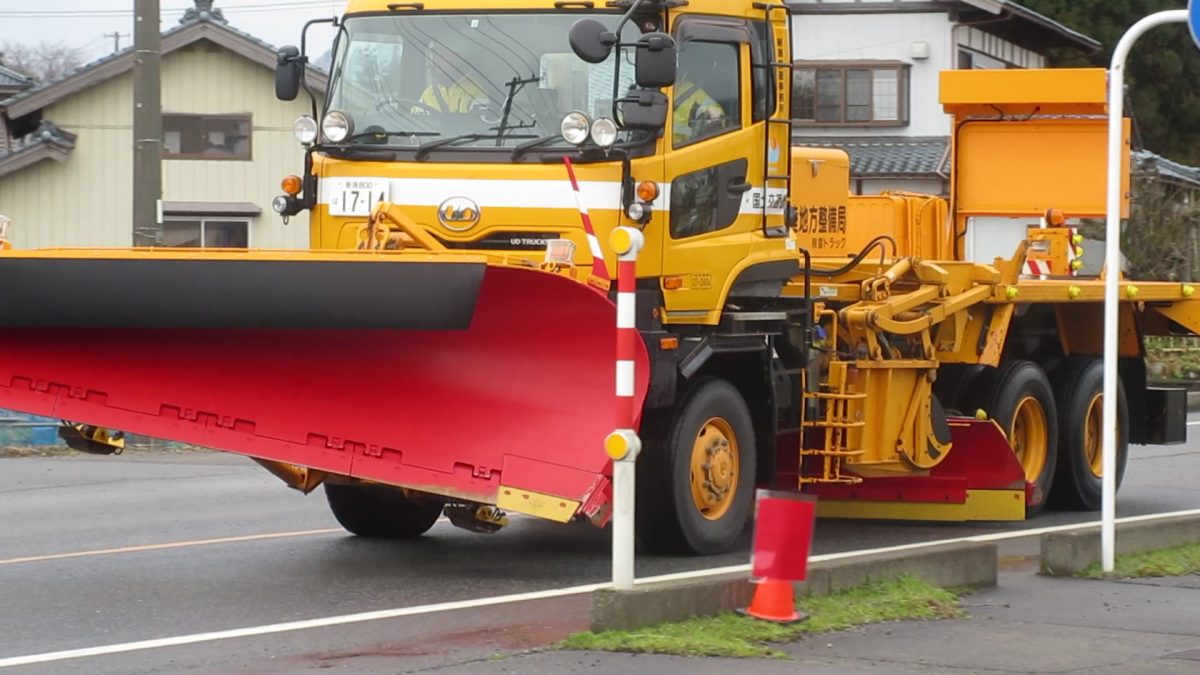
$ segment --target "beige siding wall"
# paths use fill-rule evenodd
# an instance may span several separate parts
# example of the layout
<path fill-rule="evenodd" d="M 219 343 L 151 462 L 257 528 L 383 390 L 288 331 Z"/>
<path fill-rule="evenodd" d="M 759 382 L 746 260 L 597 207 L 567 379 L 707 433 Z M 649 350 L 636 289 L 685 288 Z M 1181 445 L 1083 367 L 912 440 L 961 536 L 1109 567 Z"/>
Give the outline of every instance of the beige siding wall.
<path fill-rule="evenodd" d="M 307 112 L 307 96 L 303 95 L 293 102 L 280 102 L 275 97 L 272 71 L 207 42 L 200 42 L 173 54 L 163 65 L 163 112 L 226 113 L 252 113 L 253 135 L 251 143 L 252 161 L 190 160 L 165 160 L 164 165 L 164 198 L 169 201 L 226 201 L 255 203 L 263 214 L 251 224 L 251 246 L 267 248 L 298 248 L 308 246 L 308 221 L 306 215 L 297 216 L 285 227 L 270 206 L 271 200 L 280 193 L 280 181 L 285 175 L 302 173 L 303 153 L 292 132 L 292 124 L 296 117 Z"/>
<path fill-rule="evenodd" d="M 132 79 L 126 74 L 46 108 L 44 118 L 77 135 L 76 147 L 63 163 L 47 160 L 0 178 L 0 210 L 14 219 L 13 244 L 20 248 L 51 246 L 129 246 L 131 239 L 131 130 Z"/>
<path fill-rule="evenodd" d="M 253 117 L 252 161 L 165 160 L 163 166 L 163 198 L 167 201 L 252 202 L 263 211 L 251 224 L 251 246 L 271 248 L 300 248 L 308 246 L 308 218 L 302 214 L 285 226 L 270 208 L 270 200 L 279 193 L 280 178 L 303 170 L 303 153 L 290 131 L 294 118 L 308 111 L 306 96 L 288 104 L 274 99 L 272 71 L 204 41 L 163 57 L 163 112 L 228 113 L 251 113 Z M 126 73 L 46 108 L 44 118 L 77 135 L 76 148 L 65 162 L 46 161 L 0 178 L 0 212 L 14 218 L 13 244 L 21 248 L 56 246 L 127 246 L 131 245 L 132 119 L 132 77 Z"/>

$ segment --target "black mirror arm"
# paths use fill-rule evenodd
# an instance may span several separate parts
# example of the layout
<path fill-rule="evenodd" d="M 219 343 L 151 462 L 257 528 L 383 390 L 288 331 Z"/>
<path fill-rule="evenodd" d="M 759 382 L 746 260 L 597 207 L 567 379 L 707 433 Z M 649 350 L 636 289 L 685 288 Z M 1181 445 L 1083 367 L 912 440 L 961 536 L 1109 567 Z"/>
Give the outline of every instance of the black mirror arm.
<path fill-rule="evenodd" d="M 301 85 L 309 96 L 313 119 L 319 123 L 318 98 L 307 81 L 308 60 L 307 53 L 307 39 L 309 30 L 312 26 L 320 24 L 329 24 L 336 28 L 342 28 L 342 24 L 338 16 L 328 18 L 314 19 L 306 22 L 302 30 L 299 61 L 301 68 L 300 75 Z"/>
<path fill-rule="evenodd" d="M 304 176 L 302 180 L 303 189 L 299 206 L 303 209 L 311 209 L 316 205 L 317 199 L 317 178 L 313 171 L 313 154 L 314 150 L 311 146 L 305 150 L 304 165 Z"/>
<path fill-rule="evenodd" d="M 639 10 L 646 0 L 635 0 L 620 20 L 613 34 L 616 46 L 614 51 L 616 55 L 616 60 L 613 79 L 612 112 L 612 118 L 615 122 L 619 117 L 617 100 L 620 95 L 620 72 L 622 57 L 621 50 L 624 45 L 620 42 L 619 37 L 635 13 Z"/>

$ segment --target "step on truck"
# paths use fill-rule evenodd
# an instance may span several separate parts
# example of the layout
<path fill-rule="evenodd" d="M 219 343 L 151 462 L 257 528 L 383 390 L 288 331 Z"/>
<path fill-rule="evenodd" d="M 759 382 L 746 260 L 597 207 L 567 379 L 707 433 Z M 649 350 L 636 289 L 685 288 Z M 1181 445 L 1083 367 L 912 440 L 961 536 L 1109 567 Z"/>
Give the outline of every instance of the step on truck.
<path fill-rule="evenodd" d="M 369 537 L 413 537 L 425 533 L 444 512 L 455 525 L 493 533 L 513 514 L 604 526 L 610 518 L 611 466 L 602 442 L 613 429 L 616 255 L 606 244 L 615 227 L 637 227 L 646 241 L 637 263 L 636 409 L 640 435 L 637 534 L 649 548 L 707 555 L 733 547 L 751 517 L 756 486 L 815 494 L 826 517 L 933 520 L 1021 520 L 1049 504 L 1096 510 L 1100 497 L 1102 281 L 1083 270 L 1079 224 L 1104 213 L 1105 72 L 1097 70 L 958 71 L 942 73 L 940 101 L 953 120 L 950 199 L 913 193 L 851 196 L 846 152 L 792 146 L 790 16 L 782 3 L 750 1 L 351 0 L 337 27 L 328 89 L 295 125 L 305 162 L 273 204 L 280 216 L 309 212 L 312 245 L 306 250 L 0 250 L 0 407 L 58 418 L 70 446 L 104 454 L 121 445 L 118 430 L 244 454 L 306 494 L 321 485 L 334 515 L 350 532 Z M 1131 445 L 1184 440 L 1184 392 L 1147 386 L 1143 338 L 1200 329 L 1200 304 L 1190 283 L 1120 280 L 1119 471 Z M 275 91 L 284 100 L 306 95 L 303 49 L 280 49 Z M 589 211 L 593 237 L 581 222 L 579 203 Z"/>

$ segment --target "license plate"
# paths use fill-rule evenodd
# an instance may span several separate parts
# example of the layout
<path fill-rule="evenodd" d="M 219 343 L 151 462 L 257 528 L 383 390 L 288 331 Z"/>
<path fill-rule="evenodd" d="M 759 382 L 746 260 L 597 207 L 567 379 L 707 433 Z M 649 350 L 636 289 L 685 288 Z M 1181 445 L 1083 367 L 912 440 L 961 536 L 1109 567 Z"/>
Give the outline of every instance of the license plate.
<path fill-rule="evenodd" d="M 329 214 L 336 216 L 368 216 L 375 204 L 389 198 L 389 184 L 387 180 L 379 179 L 325 179 L 328 181 L 326 193 L 329 197 Z"/>

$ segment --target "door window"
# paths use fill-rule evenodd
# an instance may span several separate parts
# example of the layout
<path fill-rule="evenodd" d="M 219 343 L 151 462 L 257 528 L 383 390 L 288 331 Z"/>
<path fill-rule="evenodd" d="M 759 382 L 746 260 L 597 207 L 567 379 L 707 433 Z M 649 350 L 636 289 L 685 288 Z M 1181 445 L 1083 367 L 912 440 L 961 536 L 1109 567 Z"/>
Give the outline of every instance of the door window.
<path fill-rule="evenodd" d="M 747 176 L 748 161 L 742 158 L 733 161 L 678 176 L 672 183 L 670 198 L 670 234 L 673 239 L 687 238 L 720 230 L 732 226 L 740 213 L 743 193 L 737 186 L 744 184 Z"/>
<path fill-rule="evenodd" d="M 740 54 L 739 45 L 734 44 L 694 41 L 686 41 L 678 55 L 679 75 L 674 89 L 673 136 L 674 146 L 678 148 L 737 129 L 742 127 L 741 112 Z"/>

